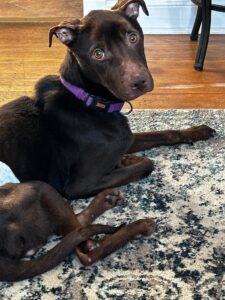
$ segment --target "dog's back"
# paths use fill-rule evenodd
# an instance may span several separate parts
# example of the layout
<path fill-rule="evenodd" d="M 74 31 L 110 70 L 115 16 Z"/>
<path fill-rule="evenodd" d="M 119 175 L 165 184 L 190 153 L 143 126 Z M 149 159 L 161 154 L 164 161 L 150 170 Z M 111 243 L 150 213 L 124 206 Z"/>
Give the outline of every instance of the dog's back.
<path fill-rule="evenodd" d="M 24 181 L 33 179 L 34 175 L 36 179 L 42 179 L 45 170 L 46 160 L 43 163 L 43 158 L 45 157 L 44 153 L 46 153 L 46 145 L 43 147 L 44 131 L 42 122 L 40 115 L 39 108 L 36 106 L 34 101 L 28 97 L 22 97 L 0 107 L 0 160 L 7 164 L 15 173 L 15 174 L 20 180 Z M 39 173 L 37 177 L 37 170 L 39 170 Z"/>

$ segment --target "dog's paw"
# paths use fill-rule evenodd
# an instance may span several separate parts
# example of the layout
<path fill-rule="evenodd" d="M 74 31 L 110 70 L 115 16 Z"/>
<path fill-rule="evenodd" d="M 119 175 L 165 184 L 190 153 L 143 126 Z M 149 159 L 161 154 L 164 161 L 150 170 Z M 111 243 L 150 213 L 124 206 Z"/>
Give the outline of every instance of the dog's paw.
<path fill-rule="evenodd" d="M 186 142 L 191 144 L 197 141 L 202 140 L 206 140 L 212 137 L 216 134 L 216 131 L 210 127 L 206 125 L 201 125 L 199 126 L 194 126 L 188 129 L 187 128 L 186 135 Z"/>
<path fill-rule="evenodd" d="M 94 250 L 95 249 L 100 247 L 100 244 L 96 241 L 92 239 L 88 239 L 88 240 L 82 243 L 78 246 L 77 247 L 78 250 L 83 253 L 86 254 L 89 252 Z"/>
<path fill-rule="evenodd" d="M 109 203 L 108 204 L 112 207 L 123 205 L 124 205 L 125 201 L 125 200 L 121 192 L 117 189 L 110 189 L 106 191 L 108 192 L 105 198 L 105 201 Z"/>
<path fill-rule="evenodd" d="M 104 190 L 101 192 L 93 199 L 92 204 L 92 205 L 96 207 L 95 210 L 97 210 L 99 215 L 103 213 L 107 210 L 113 208 L 113 207 L 123 205 L 123 207 L 126 203 L 126 202 L 122 194 L 118 189 L 112 188 L 113 189 L 108 189 Z"/>
<path fill-rule="evenodd" d="M 122 159 L 121 157 L 120 165 L 121 167 L 125 167 L 137 164 L 143 161 L 143 157 L 135 156 L 136 155 L 132 155 L 126 154 L 128 155 L 123 155 Z"/>
<path fill-rule="evenodd" d="M 203 124 L 204 125 L 196 126 L 192 127 L 193 132 L 194 132 L 198 135 L 200 139 L 205 140 L 209 138 L 214 136 L 216 134 L 216 130 L 215 130 L 212 128 L 208 126 Z"/>
<path fill-rule="evenodd" d="M 150 219 L 139 219 L 141 220 L 137 220 L 136 222 L 140 229 L 139 230 L 140 234 L 145 235 L 143 236 L 148 236 L 152 234 L 156 229 L 156 224 L 154 220 Z"/>

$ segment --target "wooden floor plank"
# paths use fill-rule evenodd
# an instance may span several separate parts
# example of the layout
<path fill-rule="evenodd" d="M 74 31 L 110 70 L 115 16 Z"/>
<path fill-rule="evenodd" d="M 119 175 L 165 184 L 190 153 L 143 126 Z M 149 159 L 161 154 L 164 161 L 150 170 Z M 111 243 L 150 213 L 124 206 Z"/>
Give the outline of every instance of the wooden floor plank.
<path fill-rule="evenodd" d="M 190 41 L 189 36 L 185 35 L 149 35 L 145 37 L 146 55 L 149 67 L 153 75 L 155 83 L 155 87 L 154 91 L 143 96 L 133 102 L 135 108 L 161 108 L 165 109 L 170 108 L 225 108 L 225 35 L 211 36 L 205 64 L 205 68 L 203 72 L 198 72 L 193 69 L 193 65 L 197 47 L 197 43 Z M 15 98 L 25 94 L 32 95 L 33 89 L 36 82 L 40 77 L 50 74 L 57 73 L 60 65 L 65 53 L 65 49 L 55 38 L 52 49 L 48 47 L 48 29 L 55 24 L 0 24 L 0 103 L 5 103 Z"/>
<path fill-rule="evenodd" d="M 81 18 L 83 14 L 83 6 L 82 0 L 75 0 L 71 1 L 65 0 L 57 0 L 59 1 L 51 0 L 46 1 L 26 0 L 0 0 L 0 22 L 12 20 L 16 22 L 39 20 L 59 19 L 72 18 Z"/>

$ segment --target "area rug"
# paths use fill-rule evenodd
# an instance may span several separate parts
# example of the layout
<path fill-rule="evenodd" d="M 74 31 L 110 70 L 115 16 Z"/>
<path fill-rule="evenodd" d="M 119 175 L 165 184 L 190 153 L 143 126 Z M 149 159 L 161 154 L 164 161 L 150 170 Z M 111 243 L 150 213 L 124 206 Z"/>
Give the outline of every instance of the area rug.
<path fill-rule="evenodd" d="M 158 227 L 156 232 L 151 236 L 134 241 L 122 249 L 90 267 L 83 267 L 73 255 L 69 257 L 55 269 L 41 276 L 17 283 L 0 283 L 0 299 L 8 300 L 67 300 L 71 299 L 82 300 L 114 299 L 119 300 L 151 299 L 156 300 L 186 300 L 225 299 L 225 197 L 224 193 L 225 185 L 225 110 L 136 110 L 128 117 L 133 131 L 139 131 L 186 128 L 193 125 L 206 124 L 217 130 L 217 135 L 209 140 L 197 142 L 193 145 L 179 145 L 168 147 L 164 146 L 140 153 L 140 155 L 149 157 L 155 161 L 155 169 L 149 177 L 121 188 L 127 200 L 127 206 L 117 207 L 98 219 L 98 223 L 111 224 L 117 224 L 134 221 L 140 218 L 153 218 L 157 223 Z M 79 211 L 89 203 L 90 199 L 71 202 L 74 210 Z M 59 237 L 53 237 L 45 248 L 41 250 L 39 254 L 43 253 L 58 242 Z"/>

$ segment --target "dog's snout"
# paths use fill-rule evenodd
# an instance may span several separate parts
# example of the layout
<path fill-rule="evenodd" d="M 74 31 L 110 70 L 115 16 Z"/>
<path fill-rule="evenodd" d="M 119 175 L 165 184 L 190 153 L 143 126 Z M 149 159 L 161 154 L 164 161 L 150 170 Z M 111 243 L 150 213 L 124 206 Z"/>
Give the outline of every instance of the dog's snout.
<path fill-rule="evenodd" d="M 146 86 L 147 82 L 147 78 L 146 77 L 142 75 L 137 75 L 139 76 L 135 76 L 131 84 L 133 90 L 134 89 L 143 90 Z"/>

